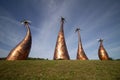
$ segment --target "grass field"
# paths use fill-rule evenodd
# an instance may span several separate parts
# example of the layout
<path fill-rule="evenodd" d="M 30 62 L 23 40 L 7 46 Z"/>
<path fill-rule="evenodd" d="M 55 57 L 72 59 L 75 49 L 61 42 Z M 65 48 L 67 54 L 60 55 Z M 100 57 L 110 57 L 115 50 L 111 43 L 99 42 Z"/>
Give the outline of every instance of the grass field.
<path fill-rule="evenodd" d="M 16 61 L 7 61 L 1 60 L 0 63 L 0 80 L 120 80 L 120 61 L 105 61 L 93 60 L 87 61 L 69 60 L 55 60 L 57 61 L 51 60 L 34 60 Z"/>

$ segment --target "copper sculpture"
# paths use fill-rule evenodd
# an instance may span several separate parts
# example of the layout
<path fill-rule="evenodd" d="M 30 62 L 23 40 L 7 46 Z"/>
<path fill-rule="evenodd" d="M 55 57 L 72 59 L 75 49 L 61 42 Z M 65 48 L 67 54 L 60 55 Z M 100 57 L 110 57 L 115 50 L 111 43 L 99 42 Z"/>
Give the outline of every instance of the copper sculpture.
<path fill-rule="evenodd" d="M 108 54 L 103 45 L 103 39 L 101 39 L 99 40 L 100 44 L 98 52 L 99 59 L 102 60 L 109 60 L 109 58 Z"/>
<path fill-rule="evenodd" d="M 21 22 L 25 25 L 26 29 L 27 27 L 27 32 L 25 37 L 24 38 L 16 47 L 12 49 L 6 59 L 7 60 L 23 60 L 27 59 L 31 48 L 32 41 L 31 32 L 29 26 L 30 22 L 29 24 L 29 21 L 25 20 Z"/>
<path fill-rule="evenodd" d="M 78 28 L 74 31 L 77 32 L 78 32 L 78 44 L 77 57 L 76 56 L 77 60 L 88 60 L 87 56 L 86 55 L 82 46 L 82 43 L 80 35 L 80 28 Z"/>
<path fill-rule="evenodd" d="M 62 16 L 61 21 L 61 25 L 60 30 L 58 35 L 55 49 L 54 54 L 54 55 L 53 59 L 56 60 L 69 60 L 70 59 L 69 56 L 66 44 L 65 40 L 63 27 L 64 23 L 64 19 L 65 20 Z"/>

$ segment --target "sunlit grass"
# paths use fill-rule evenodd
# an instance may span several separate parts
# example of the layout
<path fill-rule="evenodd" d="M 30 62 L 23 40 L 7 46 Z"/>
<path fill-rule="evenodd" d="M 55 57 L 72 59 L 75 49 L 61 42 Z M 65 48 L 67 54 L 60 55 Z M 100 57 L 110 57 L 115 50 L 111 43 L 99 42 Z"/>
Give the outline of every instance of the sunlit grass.
<path fill-rule="evenodd" d="M 120 80 L 120 61 L 103 61 L 95 60 L 87 61 L 69 60 L 55 60 L 57 61 L 49 60 L 35 60 L 17 61 L 5 61 L 1 60 L 0 63 L 0 80 Z"/>

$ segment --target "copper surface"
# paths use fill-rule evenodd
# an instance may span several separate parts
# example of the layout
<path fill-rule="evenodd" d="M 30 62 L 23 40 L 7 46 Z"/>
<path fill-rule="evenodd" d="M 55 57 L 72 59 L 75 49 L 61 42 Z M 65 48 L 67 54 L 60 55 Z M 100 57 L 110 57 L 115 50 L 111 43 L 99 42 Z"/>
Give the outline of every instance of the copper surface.
<path fill-rule="evenodd" d="M 54 55 L 53 59 L 56 60 L 69 60 L 70 59 L 69 56 L 66 44 L 64 34 L 63 26 L 64 22 L 64 18 L 61 18 L 61 24 L 60 31 L 59 31 L 56 43 L 55 52 L 54 50 Z"/>
<path fill-rule="evenodd" d="M 98 52 L 99 59 L 102 60 L 109 60 L 109 57 L 107 52 L 104 47 L 102 43 L 103 43 L 103 40 L 101 39 L 99 40 L 100 44 Z"/>
<path fill-rule="evenodd" d="M 27 32 L 26 35 L 22 41 L 14 48 L 10 51 L 9 55 L 8 55 L 6 60 L 23 60 L 27 59 L 31 48 L 32 41 L 31 32 L 29 26 L 29 21 L 28 23 L 25 19 L 24 23 L 26 28 L 27 28 Z"/>
<path fill-rule="evenodd" d="M 77 60 L 88 60 L 88 59 L 86 55 L 82 46 L 82 43 L 80 35 L 80 29 L 78 28 L 77 27 L 76 32 L 78 32 L 78 44 L 77 57 L 76 56 Z"/>

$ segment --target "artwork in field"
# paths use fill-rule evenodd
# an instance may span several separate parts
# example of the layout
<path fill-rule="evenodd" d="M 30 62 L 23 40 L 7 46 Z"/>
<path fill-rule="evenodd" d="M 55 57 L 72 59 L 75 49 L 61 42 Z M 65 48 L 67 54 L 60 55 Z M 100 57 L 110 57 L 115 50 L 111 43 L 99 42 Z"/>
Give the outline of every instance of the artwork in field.
<path fill-rule="evenodd" d="M 29 27 L 30 21 L 25 20 L 21 22 L 25 25 L 26 29 L 27 27 L 27 32 L 25 37 L 24 38 L 16 47 L 12 49 L 6 59 L 7 60 L 23 60 L 27 59 L 31 48 L 32 41 L 31 32 Z"/>
<path fill-rule="evenodd" d="M 77 32 L 78 32 L 78 44 L 77 57 L 76 56 L 77 60 L 88 60 L 88 57 L 86 55 L 82 46 L 82 43 L 80 35 L 80 28 L 78 28 L 74 31 Z"/>
<path fill-rule="evenodd" d="M 57 40 L 55 48 L 54 55 L 53 59 L 56 60 L 69 60 L 70 59 L 69 56 L 66 44 L 64 34 L 64 28 L 63 30 L 64 26 L 64 20 L 65 20 L 62 16 L 61 21 L 61 23 L 60 30 L 58 34 Z"/>
<path fill-rule="evenodd" d="M 98 51 L 98 55 L 100 60 L 109 60 L 109 58 L 108 54 L 103 45 L 103 39 L 101 39 L 99 40 L 100 44 Z"/>

